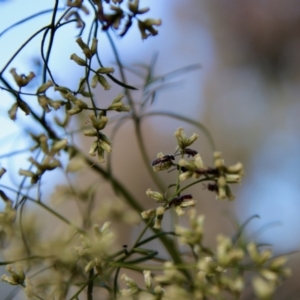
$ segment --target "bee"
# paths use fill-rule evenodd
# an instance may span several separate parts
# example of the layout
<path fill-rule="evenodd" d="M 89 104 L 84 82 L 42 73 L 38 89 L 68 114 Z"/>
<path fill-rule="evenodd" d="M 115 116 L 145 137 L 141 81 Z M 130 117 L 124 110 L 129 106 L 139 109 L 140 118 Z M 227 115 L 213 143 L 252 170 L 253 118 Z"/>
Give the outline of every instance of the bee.
<path fill-rule="evenodd" d="M 152 162 L 152 166 L 157 166 L 155 165 L 162 164 L 168 162 L 173 162 L 171 161 L 176 159 L 175 158 L 173 155 L 165 155 L 162 157 L 160 157 L 156 159 Z"/>
<path fill-rule="evenodd" d="M 177 206 L 179 205 L 186 200 L 192 199 L 193 198 L 191 194 L 187 194 L 187 195 L 178 196 L 174 198 L 168 203 L 168 207 L 171 207 L 172 205 Z"/>
<path fill-rule="evenodd" d="M 184 151 L 184 155 L 185 153 L 188 157 L 193 156 L 193 157 L 197 154 L 199 153 L 195 150 L 189 148 L 185 148 Z"/>
<path fill-rule="evenodd" d="M 177 169 L 178 170 L 179 170 L 183 173 L 188 171 L 188 169 L 186 167 L 182 166 L 176 165 L 176 168 L 169 170 L 168 173 L 169 173 Z"/>
<path fill-rule="evenodd" d="M 177 165 L 177 170 L 181 169 L 179 170 L 183 173 L 188 171 L 188 169 L 186 167 Z"/>
<path fill-rule="evenodd" d="M 217 183 L 208 183 L 206 187 L 207 187 L 208 190 L 214 192 L 218 192 L 218 187 Z"/>

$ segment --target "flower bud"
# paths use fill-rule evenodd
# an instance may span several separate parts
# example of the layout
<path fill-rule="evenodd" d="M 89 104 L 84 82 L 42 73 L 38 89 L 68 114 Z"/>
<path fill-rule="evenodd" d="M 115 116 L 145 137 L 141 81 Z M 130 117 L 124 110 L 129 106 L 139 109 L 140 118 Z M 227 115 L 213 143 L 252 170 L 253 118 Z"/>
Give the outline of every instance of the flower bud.
<path fill-rule="evenodd" d="M 15 102 L 8 111 L 9 117 L 11 120 L 16 120 L 16 115 L 18 107 L 18 104 L 19 103 Z"/>
<path fill-rule="evenodd" d="M 96 118 L 94 114 L 90 114 L 90 118 L 92 122 L 93 127 L 97 130 L 101 130 L 104 129 L 109 119 L 105 116 L 101 116 L 100 118 Z"/>
<path fill-rule="evenodd" d="M 87 273 L 92 269 L 95 267 L 95 260 L 91 260 L 91 262 L 90 260 L 86 266 L 85 265 L 84 272 Z"/>
<path fill-rule="evenodd" d="M 276 271 L 283 267 L 283 265 L 285 265 L 288 259 L 288 258 L 284 256 L 280 256 L 280 257 L 275 258 L 271 263 L 269 266 L 269 269 L 272 270 Z"/>
<path fill-rule="evenodd" d="M 27 85 L 35 76 L 36 75 L 32 72 L 29 73 L 28 76 L 22 75 L 18 75 L 15 68 L 12 68 L 10 71 L 15 81 L 19 87 L 22 87 Z"/>
<path fill-rule="evenodd" d="M 96 88 L 96 87 L 98 83 L 98 78 L 97 74 L 94 74 L 91 81 L 90 85 L 92 88 Z"/>
<path fill-rule="evenodd" d="M 225 174 L 226 182 L 229 183 L 240 183 L 241 181 L 241 176 L 237 174 Z"/>
<path fill-rule="evenodd" d="M 85 60 L 81 58 L 74 53 L 74 55 L 73 53 L 70 57 L 70 59 L 75 61 L 78 65 L 82 66 L 86 66 L 86 64 Z"/>
<path fill-rule="evenodd" d="M 112 152 L 112 148 L 111 147 L 107 142 L 103 141 L 101 141 L 99 145 L 100 149 L 101 148 L 108 153 L 111 153 Z"/>
<path fill-rule="evenodd" d="M 98 81 L 100 84 L 104 89 L 105 90 L 109 90 L 111 87 L 109 83 L 108 83 L 106 79 L 103 75 L 97 74 L 97 77 Z"/>
<path fill-rule="evenodd" d="M 98 161 L 101 163 L 103 163 L 105 161 L 104 156 L 104 149 L 100 147 L 98 147 L 97 152 Z"/>
<path fill-rule="evenodd" d="M 151 273 L 152 272 L 148 270 L 144 270 L 143 272 L 144 276 L 145 285 L 147 289 L 147 290 L 151 290 L 152 282 Z"/>
<path fill-rule="evenodd" d="M 197 140 L 199 136 L 195 133 L 193 133 L 191 137 L 187 139 L 186 143 L 186 147 L 190 146 L 193 142 Z"/>
<path fill-rule="evenodd" d="M 68 115 L 72 115 L 80 113 L 83 109 L 77 106 L 75 106 L 71 109 L 66 111 L 68 112 L 67 113 Z"/>
<path fill-rule="evenodd" d="M 96 153 L 98 146 L 98 141 L 94 141 L 91 146 L 89 152 L 89 153 L 91 156 L 95 156 L 96 154 Z"/>
<path fill-rule="evenodd" d="M 91 137 L 99 135 L 98 134 L 98 132 L 92 129 L 93 130 L 84 130 L 83 133 L 85 136 L 90 136 Z"/>
<path fill-rule="evenodd" d="M 252 282 L 255 294 L 258 298 L 264 300 L 271 299 L 272 296 L 275 290 L 275 283 L 273 282 L 267 281 L 263 279 L 260 277 L 255 277 Z"/>
<path fill-rule="evenodd" d="M 38 95 L 38 102 L 39 104 L 43 109 L 46 113 L 50 112 L 51 110 L 48 105 L 48 102 L 49 98 L 47 96 L 43 95 Z"/>
<path fill-rule="evenodd" d="M 18 104 L 19 108 L 27 115 L 31 114 L 29 113 L 31 112 L 29 107 L 26 103 L 26 102 L 20 99 L 19 98 Z"/>
<path fill-rule="evenodd" d="M 243 167 L 242 163 L 239 162 L 234 165 L 227 167 L 227 172 L 233 174 L 238 174 L 242 175 L 243 173 Z"/>
<path fill-rule="evenodd" d="M 5 172 L 6 174 L 6 169 L 2 167 L 0 169 L 0 179 L 4 174 Z"/>
<path fill-rule="evenodd" d="M 53 82 L 50 80 L 47 81 L 47 82 L 43 84 L 38 88 L 36 93 L 38 94 L 43 93 L 50 87 L 53 86 Z"/>
<path fill-rule="evenodd" d="M 92 55 L 96 54 L 97 53 L 97 49 L 98 39 L 97 38 L 93 38 L 92 40 L 91 51 Z"/>
<path fill-rule="evenodd" d="M 78 107 L 82 109 L 87 109 L 88 107 L 88 105 L 83 101 L 79 99 L 77 99 L 74 104 Z"/>
<path fill-rule="evenodd" d="M 19 175 L 21 175 L 29 177 L 34 177 L 35 175 L 36 174 L 32 172 L 27 170 L 21 169 L 19 171 Z"/>
<path fill-rule="evenodd" d="M 49 99 L 48 101 L 48 105 L 55 109 L 56 110 L 57 110 L 63 105 L 65 105 L 65 102 L 61 100 L 55 100 Z"/>
<path fill-rule="evenodd" d="M 19 283 L 20 282 L 16 282 L 13 278 L 8 276 L 5 274 L 3 275 L 2 275 L 0 279 L 1 279 L 1 281 L 5 282 L 12 285 L 18 285 Z"/>
<path fill-rule="evenodd" d="M 59 91 L 60 92 L 64 95 L 70 92 L 70 91 L 67 87 L 61 86 L 59 86 L 55 85 L 54 88 L 55 91 Z"/>
<path fill-rule="evenodd" d="M 126 275 L 127 274 L 122 274 L 120 278 L 126 285 L 128 288 L 129 289 L 125 289 L 121 290 L 122 297 L 123 296 L 129 296 L 135 294 L 139 289 L 136 282 L 131 278 Z"/>
<path fill-rule="evenodd" d="M 66 139 L 62 139 L 62 140 L 55 142 L 53 146 L 52 147 L 51 151 L 53 151 L 57 152 L 65 148 L 68 144 L 68 140 Z"/>
<path fill-rule="evenodd" d="M 154 223 L 153 228 L 159 230 L 157 229 L 161 229 L 162 218 L 156 218 Z"/>
<path fill-rule="evenodd" d="M 146 211 L 141 212 L 141 215 L 142 219 L 148 219 L 155 216 L 156 209 L 155 211 L 155 209 L 151 209 Z"/>
<path fill-rule="evenodd" d="M 109 74 L 114 72 L 114 68 L 110 67 L 103 67 L 99 68 L 96 72 L 98 73 L 105 74 Z"/>
<path fill-rule="evenodd" d="M 83 42 L 82 38 L 80 37 L 79 36 L 76 40 L 77 43 L 82 50 L 86 49 L 84 48 L 89 48 L 87 44 Z"/>
<path fill-rule="evenodd" d="M 176 213 L 179 217 L 184 215 L 186 213 L 182 210 L 181 206 L 177 205 L 176 207 L 175 205 L 175 211 Z"/>
<path fill-rule="evenodd" d="M 278 280 L 278 275 L 274 272 L 267 269 L 263 269 L 259 271 L 261 272 L 260 273 L 262 277 L 270 281 L 274 281 L 274 282 Z"/>
<path fill-rule="evenodd" d="M 24 290 L 26 295 L 28 299 L 33 299 L 35 296 L 32 283 L 31 282 L 29 278 L 27 277 L 26 277 L 24 282 L 25 284 L 25 288 Z"/>
<path fill-rule="evenodd" d="M 149 198 L 150 197 L 158 202 L 162 202 L 166 200 L 165 199 L 164 197 L 161 193 L 154 191 L 153 191 L 149 188 L 148 190 L 147 188 L 146 194 Z"/>

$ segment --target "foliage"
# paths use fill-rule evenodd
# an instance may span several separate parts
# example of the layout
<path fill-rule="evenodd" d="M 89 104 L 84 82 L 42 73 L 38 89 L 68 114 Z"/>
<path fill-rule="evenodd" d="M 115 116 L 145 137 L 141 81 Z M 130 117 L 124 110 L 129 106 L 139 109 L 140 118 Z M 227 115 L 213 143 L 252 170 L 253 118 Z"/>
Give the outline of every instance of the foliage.
<path fill-rule="evenodd" d="M 157 28 L 162 22 L 157 19 L 140 19 L 150 8 L 140 8 L 139 0 L 127 1 L 108 0 L 68 1 L 65 7 L 61 8 L 56 0 L 53 9 L 42 13 L 51 13 L 51 21 L 28 38 L 0 71 L 1 88 L 14 97 L 14 103 L 8 111 L 9 118 L 14 122 L 22 111 L 42 128 L 39 134 L 29 133 L 32 140 L 30 167 L 20 167 L 19 174 L 24 177 L 18 189 L 1 184 L 0 196 L 5 203 L 5 208 L 0 215 L 0 234 L 3 260 L 0 264 L 6 266 L 6 273 L 1 276 L 2 280 L 17 287 L 7 299 L 10 299 L 22 288 L 28 299 L 89 299 L 101 297 L 111 299 L 237 299 L 243 298 L 251 280 L 255 295 L 260 299 L 270 299 L 279 285 L 291 273 L 285 266 L 286 259 L 282 257 L 273 258 L 271 250 L 241 238 L 242 229 L 232 238 L 219 235 L 216 239 L 216 248 L 212 249 L 204 245 L 204 215 L 198 215 L 193 207 L 196 201 L 189 191 L 190 186 L 204 183 L 207 190 L 216 194 L 216 199 L 233 201 L 230 185 L 240 183 L 244 173 L 242 163 L 226 166 L 220 152 L 213 152 L 214 165 L 210 166 L 204 163 L 198 151 L 192 145 L 199 136 L 194 133 L 189 138 L 181 127 L 174 134 L 177 141 L 176 153 L 167 155 L 160 152 L 150 166 L 140 123 L 147 117 L 156 114 L 147 112 L 147 108 L 154 102 L 157 92 L 170 84 L 168 80 L 182 71 L 190 71 L 198 67 L 191 66 L 159 76 L 153 76 L 154 60 L 149 66 L 141 65 L 141 70 L 128 69 L 143 78 L 142 97 L 138 102 L 129 91 L 137 89 L 127 83 L 123 64 L 111 36 L 111 31 L 124 38 L 133 25 L 137 25 L 143 39 L 157 35 Z M 146 211 L 140 203 L 116 177 L 111 168 L 112 138 L 127 119 L 132 119 L 141 154 L 158 191 L 148 189 L 145 194 L 160 205 Z M 67 218 L 43 197 L 40 190 L 46 172 L 54 173 L 62 169 L 66 175 L 83 172 L 87 167 L 110 183 L 116 193 L 130 208 L 126 207 L 119 199 L 111 199 L 110 206 L 103 200 L 98 212 L 94 213 L 96 187 L 93 183 L 84 190 L 70 183 L 66 186 L 60 186 L 52 196 L 54 200 L 74 200 L 81 213 L 77 220 Z M 75 91 L 57 79 L 49 64 L 54 39 L 59 29 L 74 22 L 79 31 L 76 41 L 83 54 L 70 53 L 70 59 L 81 67 L 83 76 Z M 13 64 L 16 57 L 31 40 L 42 34 L 40 55 L 42 60 L 42 78 L 37 78 L 32 70 L 22 75 Z M 136 221 L 142 221 L 146 224 L 131 247 L 118 245 L 110 223 L 117 217 L 122 222 L 132 227 Z M 73 139 L 70 120 L 90 111 L 88 126 L 81 130 L 81 134 L 91 138 L 89 154 L 78 148 Z M 27 203 L 32 203 L 66 224 L 59 232 L 47 232 L 47 222 L 38 221 L 23 208 Z M 107 35 L 114 53 L 120 77 L 114 76 L 114 67 L 102 65 L 97 46 L 99 34 Z M 108 107 L 100 107 L 95 90 L 98 85 L 108 91 L 113 83 L 124 88 L 124 94 L 116 95 Z M 172 231 L 164 231 L 163 216 L 172 210 L 182 219 L 186 214 L 191 226 L 183 228 L 175 217 Z M 214 147 L 212 139 L 203 125 L 184 117 L 167 112 L 157 112 L 156 115 L 163 115 L 193 124 L 206 135 L 209 143 Z M 176 181 L 165 188 L 155 172 L 174 170 L 178 173 Z M 166 261 L 160 257 L 158 251 L 150 249 L 149 242 L 159 239 L 170 257 Z M 111 138 L 103 132 L 113 120 L 117 120 Z M 35 93 L 31 93 L 29 84 L 35 80 L 42 80 Z M 12 28 L 40 14 L 37 14 L 13 25 L 0 34 L 6 34 Z M 87 24 L 83 15 L 90 13 L 94 16 L 92 22 Z M 48 94 L 54 91 L 60 95 L 60 100 L 52 99 Z M 136 279 L 126 275 L 125 269 L 136 272 Z M 87 30 L 89 36 L 85 42 L 81 36 Z M 0 176 L 7 176 L 6 170 L 1 168 Z M 52 111 L 62 111 L 60 119 Z M 98 68 L 92 68 L 92 62 L 98 64 Z M 150 236 L 146 238 L 145 233 L 152 230 Z M 67 155 L 68 163 L 62 162 Z M 8 196 L 8 192 L 14 194 L 13 198 Z M 8 76 L 9 67 L 12 80 Z M 34 197 L 31 191 L 37 192 Z"/>

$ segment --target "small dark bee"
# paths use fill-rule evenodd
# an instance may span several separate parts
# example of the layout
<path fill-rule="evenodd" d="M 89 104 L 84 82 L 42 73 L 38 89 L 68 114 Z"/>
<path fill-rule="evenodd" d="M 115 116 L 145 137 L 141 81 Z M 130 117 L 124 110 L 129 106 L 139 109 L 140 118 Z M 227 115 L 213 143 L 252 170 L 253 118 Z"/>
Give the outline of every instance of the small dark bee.
<path fill-rule="evenodd" d="M 184 149 L 184 155 L 185 153 L 188 157 L 193 156 L 193 157 L 197 154 L 199 153 L 195 150 L 189 148 L 185 148 L 187 149 Z"/>
<path fill-rule="evenodd" d="M 215 183 L 208 183 L 207 185 L 207 189 L 210 191 L 214 192 L 218 192 L 218 185 Z"/>
<path fill-rule="evenodd" d="M 171 207 L 172 205 L 177 206 L 179 205 L 186 200 L 191 199 L 193 198 L 191 194 L 186 195 L 178 196 L 174 198 L 168 203 L 168 207 Z"/>
<path fill-rule="evenodd" d="M 152 162 L 152 166 L 153 166 L 164 163 L 168 162 L 172 162 L 172 160 L 176 160 L 175 159 L 173 155 L 166 155 L 164 156 L 156 159 Z"/>
<path fill-rule="evenodd" d="M 128 249 L 128 245 L 125 244 L 122 246 L 124 250 L 124 252 L 127 256 L 129 254 Z"/>
<path fill-rule="evenodd" d="M 168 173 L 169 173 L 177 169 L 178 171 L 180 169 L 182 173 L 189 171 L 188 170 L 186 167 L 177 165 L 176 168 L 169 170 Z"/>
<path fill-rule="evenodd" d="M 182 173 L 189 171 L 188 170 L 186 167 L 177 165 L 177 170 L 179 170 L 180 169 Z"/>

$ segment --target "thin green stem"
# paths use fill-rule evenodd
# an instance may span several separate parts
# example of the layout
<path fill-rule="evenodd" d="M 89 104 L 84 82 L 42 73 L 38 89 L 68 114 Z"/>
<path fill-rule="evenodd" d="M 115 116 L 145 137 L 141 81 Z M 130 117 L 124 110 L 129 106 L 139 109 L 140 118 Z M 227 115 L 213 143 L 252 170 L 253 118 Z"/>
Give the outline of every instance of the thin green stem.
<path fill-rule="evenodd" d="M 166 111 L 156 111 L 158 112 L 153 112 L 145 113 L 140 117 L 141 119 L 144 118 L 154 116 L 163 116 L 172 118 L 186 122 L 186 123 L 191 124 L 199 128 L 203 133 L 207 139 L 210 145 L 212 150 L 215 151 L 216 149 L 216 147 L 213 139 L 207 128 L 204 125 L 197 121 L 193 120 L 192 120 L 189 118 L 179 114 L 173 113 Z"/>
<path fill-rule="evenodd" d="M 89 281 L 87 291 L 87 299 L 89 300 L 93 300 L 93 289 L 94 285 L 93 278 L 95 274 L 94 275 L 94 271 L 93 268 L 92 268 L 89 273 Z"/>
<path fill-rule="evenodd" d="M 31 256 L 26 257 L 13 260 L 7 261 L 0 261 L 0 265 L 6 265 L 13 264 L 19 262 L 31 260 L 35 259 L 39 259 L 43 260 L 53 257 L 51 256 L 43 257 L 35 255 Z"/>
<path fill-rule="evenodd" d="M 59 2 L 58 0 L 55 0 L 55 5 L 54 5 L 52 17 L 50 26 L 49 27 L 50 31 L 51 29 L 50 38 L 46 55 L 44 62 L 43 76 L 42 77 L 43 83 L 46 82 L 46 72 L 48 69 L 49 75 L 50 75 L 53 82 L 54 82 L 54 79 L 52 75 L 48 66 L 49 61 L 54 39 L 56 29 L 55 24 L 55 20 L 57 12 L 57 10 Z M 45 58 L 42 55 L 43 59 Z M 43 50 L 43 46 L 42 46 L 42 50 Z M 43 45 L 43 43 L 41 44 Z M 42 52 L 43 55 L 43 51 Z"/>
<path fill-rule="evenodd" d="M 141 123 L 139 118 L 134 118 L 135 130 L 136 135 L 140 151 L 142 155 L 143 161 L 146 168 L 152 179 L 155 183 L 159 189 L 159 190 L 163 192 L 166 189 L 162 182 L 154 172 L 152 166 L 151 166 L 149 157 L 147 154 L 145 145 L 143 135 L 141 131 Z"/>
<path fill-rule="evenodd" d="M 95 280 L 98 276 L 98 274 L 93 275 L 90 279 L 89 277 L 89 280 L 85 283 L 84 283 L 78 291 L 72 296 L 71 297 L 69 300 L 77 299 L 77 298 L 81 293 L 89 284 L 90 281 L 94 281 L 94 278 Z"/>
<path fill-rule="evenodd" d="M 137 238 L 132 248 L 138 247 L 137 246 L 138 244 L 141 239 L 144 235 L 147 230 L 152 223 L 153 223 L 154 217 L 150 219 L 146 225 Z"/>
<path fill-rule="evenodd" d="M 200 179 L 196 181 L 195 181 L 188 185 L 180 189 L 173 194 L 170 198 L 171 199 L 175 198 L 176 197 L 182 193 L 183 191 L 189 188 L 194 185 L 198 184 L 198 183 L 210 180 L 209 178 L 203 178 L 201 179 Z"/>
<path fill-rule="evenodd" d="M 106 35 L 112 48 L 114 55 L 116 59 L 117 64 L 119 68 L 119 70 L 123 83 L 127 84 L 126 76 L 125 75 L 123 65 L 122 65 L 120 57 L 116 47 L 113 41 L 111 36 L 108 31 L 106 31 Z M 127 98 L 132 111 L 132 113 L 134 117 L 137 116 L 136 109 L 134 103 L 134 102 L 128 89 L 125 89 L 125 94 Z"/>

